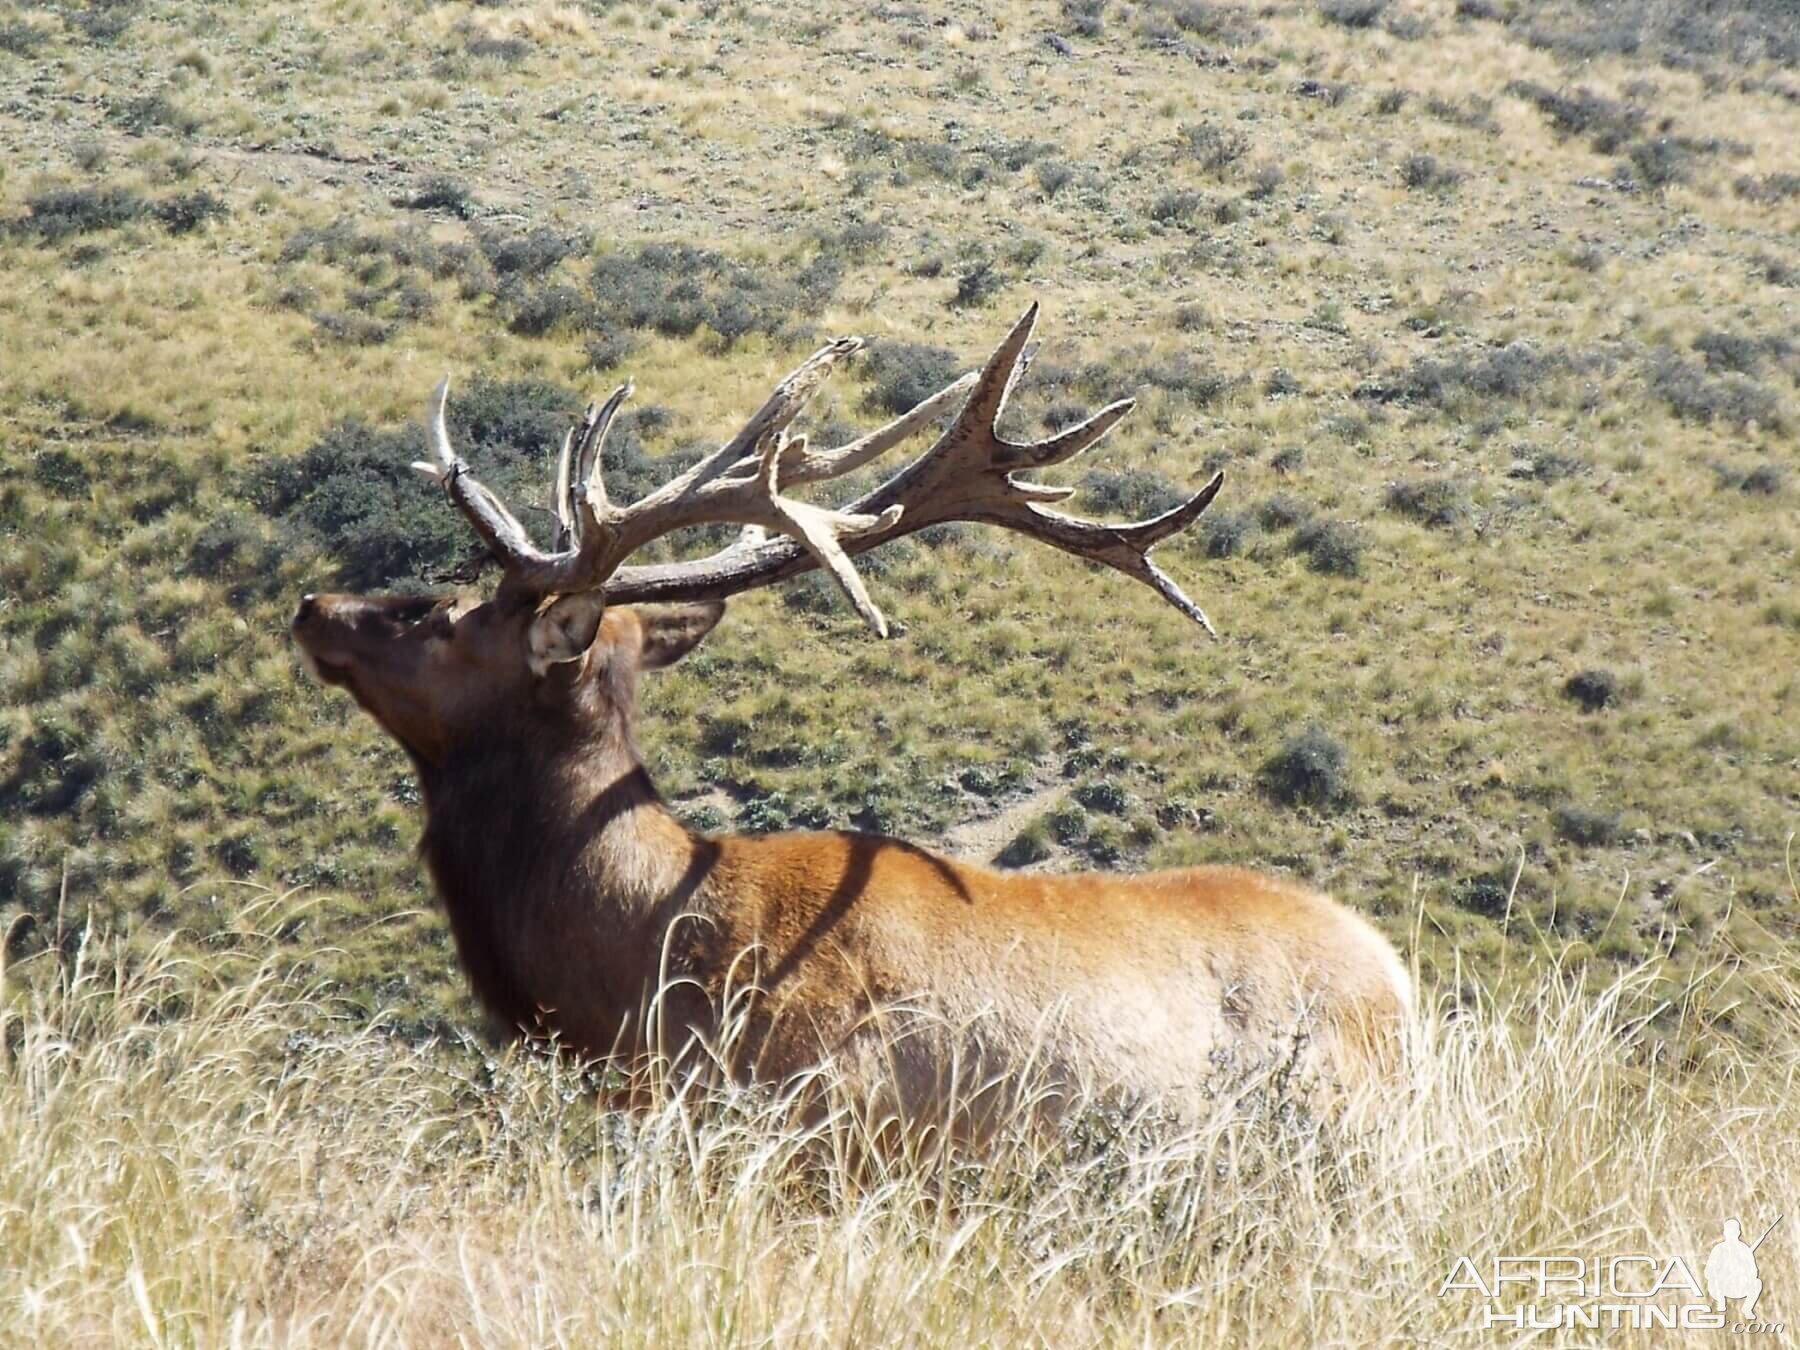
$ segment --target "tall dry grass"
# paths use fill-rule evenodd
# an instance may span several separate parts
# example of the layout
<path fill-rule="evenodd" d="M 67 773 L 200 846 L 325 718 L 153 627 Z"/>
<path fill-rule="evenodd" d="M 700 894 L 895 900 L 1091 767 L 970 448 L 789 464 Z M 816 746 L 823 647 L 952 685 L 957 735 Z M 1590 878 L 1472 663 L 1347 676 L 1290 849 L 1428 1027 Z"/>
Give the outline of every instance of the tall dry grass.
<path fill-rule="evenodd" d="M 1746 971 L 1723 949 L 1672 1006 L 1652 998 L 1655 971 L 1627 972 L 1596 997 L 1551 961 L 1529 992 L 1499 1006 L 1471 982 L 1434 992 L 1412 1083 L 1354 1128 L 1318 1118 L 1273 1082 L 1222 1097 L 1209 1118 L 1180 1127 L 1097 1106 L 1050 1135 L 1015 1125 L 980 1160 L 916 1151 L 872 1161 L 849 1112 L 803 1128 L 782 1098 L 737 1090 L 665 1091 L 659 1104 L 630 1116 L 597 1108 L 593 1080 L 565 1063 L 466 1043 L 417 1045 L 343 1015 L 270 939 L 242 936 L 200 962 L 165 947 L 136 960 L 96 935 L 0 975 L 0 1341 L 47 1346 L 124 1345 L 1229 1344 L 1495 1343 L 1495 1332 L 1470 1334 L 1471 1296 L 1438 1294 L 1456 1257 L 1538 1253 L 1679 1253 L 1697 1270 L 1727 1215 L 1754 1232 L 1778 1213 L 1788 1216 L 1760 1250 L 1766 1318 L 1798 1310 L 1800 982 L 1793 968 Z M 1781 1034 L 1750 1052 L 1724 1027 L 1750 998 Z M 1706 1055 L 1675 1065 L 1660 1050 L 1698 1030 Z"/>

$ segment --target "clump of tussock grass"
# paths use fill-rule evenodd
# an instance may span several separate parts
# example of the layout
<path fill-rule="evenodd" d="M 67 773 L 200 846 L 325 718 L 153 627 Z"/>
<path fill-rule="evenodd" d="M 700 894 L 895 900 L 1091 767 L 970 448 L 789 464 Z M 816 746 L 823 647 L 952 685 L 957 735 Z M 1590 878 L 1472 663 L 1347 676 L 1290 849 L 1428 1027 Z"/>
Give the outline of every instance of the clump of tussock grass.
<path fill-rule="evenodd" d="M 1097 1094 L 1066 1100 L 1048 1123 L 1031 1095 L 996 1111 L 979 1146 L 895 1132 L 842 1096 L 829 1075 L 784 1091 L 743 1089 L 653 1063 L 626 1075 L 457 1036 L 410 1040 L 306 979 L 307 959 L 263 932 L 292 921 L 291 904 L 240 890 L 236 920 L 201 962 L 76 928 L 0 957 L 0 1207 L 0 1304 L 25 1342 L 427 1343 L 445 1327 L 474 1328 L 486 1343 L 595 1344 L 626 1336 L 666 1345 L 778 1339 L 838 1343 L 867 1335 L 931 1346 L 1051 1339 L 1086 1345 L 1197 1340 L 1226 1322 L 1255 1344 L 1370 1343 L 1395 1334 L 1452 1340 L 1476 1315 L 1463 1295 L 1438 1293 L 1455 1260 L 1542 1249 L 1670 1252 L 1698 1262 L 1726 1216 L 1774 1216 L 1800 1207 L 1800 1180 L 1785 1162 L 1800 1112 L 1786 1086 L 1800 1065 L 1800 999 L 1791 961 L 1751 963 L 1725 945 L 1683 979 L 1655 960 L 1598 981 L 1583 980 L 1588 944 L 1570 943 L 1502 998 L 1465 976 L 1422 989 L 1423 1016 L 1405 1081 L 1340 1113 L 1317 1108 L 1287 1062 L 1233 1076 L 1189 1115 Z M 1771 1292 L 1800 1282 L 1791 1243 L 1771 1243 L 1757 1254 Z M 1754 1011 L 1768 1032 L 1756 1050 L 1724 1029 Z"/>

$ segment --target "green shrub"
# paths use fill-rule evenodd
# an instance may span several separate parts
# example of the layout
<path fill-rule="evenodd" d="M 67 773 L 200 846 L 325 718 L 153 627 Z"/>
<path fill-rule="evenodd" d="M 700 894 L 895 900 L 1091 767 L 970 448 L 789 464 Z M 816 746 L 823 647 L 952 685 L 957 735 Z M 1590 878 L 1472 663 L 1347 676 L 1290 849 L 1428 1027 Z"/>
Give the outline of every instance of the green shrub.
<path fill-rule="evenodd" d="M 437 175 L 425 179 L 414 193 L 399 200 L 395 203 L 414 210 L 442 210 L 462 219 L 469 219 L 478 207 L 472 189 L 466 184 L 452 177 Z"/>
<path fill-rule="evenodd" d="M 965 371 L 961 359 L 948 348 L 932 344 L 887 340 L 879 340 L 872 343 L 863 357 L 863 366 L 873 383 L 866 400 L 874 410 L 898 415 L 908 411 L 958 378 Z"/>
<path fill-rule="evenodd" d="M 1257 533 L 1258 527 L 1255 518 L 1246 512 L 1210 511 L 1201 518 L 1199 533 L 1203 549 L 1207 557 L 1218 559 L 1236 556 L 1244 550 Z"/>
<path fill-rule="evenodd" d="M 1051 856 L 1050 828 L 1045 819 L 1041 818 L 1027 825 L 1001 851 L 995 861 L 1002 867 L 1011 869 L 1023 867 L 1046 860 Z"/>
<path fill-rule="evenodd" d="M 56 243 L 72 236 L 119 228 L 143 216 L 147 209 L 146 201 L 135 192 L 120 188 L 76 188 L 50 190 L 27 199 L 27 216 L 12 223 L 14 233 L 34 235 L 46 242 Z"/>
<path fill-rule="evenodd" d="M 1313 726 L 1290 738 L 1278 752 L 1265 761 L 1260 772 L 1260 780 L 1267 794 L 1282 804 L 1327 807 L 1342 805 L 1350 800 L 1348 752 L 1345 746 L 1321 728 Z"/>
<path fill-rule="evenodd" d="M 1574 804 L 1566 804 L 1553 811 L 1552 822 L 1559 836 L 1571 843 L 1584 847 L 1609 845 L 1617 841 L 1620 833 L 1620 821 L 1618 815 Z"/>
<path fill-rule="evenodd" d="M 337 423 L 301 455 L 266 466 L 247 484 L 251 497 L 264 513 L 281 521 L 293 537 L 319 547 L 336 561 L 340 583 L 355 589 L 375 589 L 411 582 L 452 565 L 469 555 L 475 541 L 460 516 L 406 466 L 429 455 L 421 426 L 382 431 L 353 418 Z M 555 448 L 582 408 L 584 400 L 560 386 L 537 380 L 499 381 L 479 379 L 449 403 L 448 418 L 452 439 L 480 476 L 520 510 L 544 499 Z"/>
<path fill-rule="evenodd" d="M 1329 22 L 1351 29 L 1365 29 L 1374 27 L 1388 7 L 1388 0 L 1319 0 L 1317 8 L 1320 16 Z"/>
<path fill-rule="evenodd" d="M 1423 524 L 1440 528 L 1454 527 L 1469 516 L 1471 509 L 1467 489 L 1454 479 L 1442 477 L 1426 477 L 1390 483 L 1386 492 L 1386 503 L 1388 508 Z"/>
<path fill-rule="evenodd" d="M 230 213 L 225 202 L 206 189 L 170 197 L 154 203 L 150 207 L 151 212 L 170 234 L 179 235 L 195 232 L 211 221 L 225 217 Z"/>
<path fill-rule="evenodd" d="M 593 322 L 602 329 L 652 330 L 669 336 L 687 336 L 706 326 L 728 342 L 754 331 L 778 337 L 801 315 L 811 313 L 835 290 L 837 274 L 831 266 L 803 273 L 800 279 L 765 275 L 718 253 L 684 244 L 651 243 L 601 256 L 592 268 Z"/>
<path fill-rule="evenodd" d="M 1589 712 L 1599 711 L 1616 703 L 1619 697 L 1619 680 L 1612 671 L 1600 667 L 1581 671 L 1570 677 L 1563 685 L 1563 692 Z"/>
<path fill-rule="evenodd" d="M 1466 175 L 1463 170 L 1440 161 L 1434 156 L 1423 153 L 1415 153 L 1407 157 L 1401 164 L 1401 180 L 1409 188 L 1417 190 L 1446 191 L 1458 185 Z"/>
<path fill-rule="evenodd" d="M 1295 531 L 1293 548 L 1306 554 L 1309 568 L 1321 574 L 1351 577 L 1359 575 L 1362 556 L 1366 546 L 1360 531 L 1351 523 L 1333 519 L 1310 520 Z"/>
<path fill-rule="evenodd" d="M 1136 520 L 1162 514 L 1180 504 L 1185 495 L 1161 473 L 1149 468 L 1126 468 L 1118 470 L 1094 469 L 1084 474 L 1081 485 L 1083 506 L 1097 514 Z"/>

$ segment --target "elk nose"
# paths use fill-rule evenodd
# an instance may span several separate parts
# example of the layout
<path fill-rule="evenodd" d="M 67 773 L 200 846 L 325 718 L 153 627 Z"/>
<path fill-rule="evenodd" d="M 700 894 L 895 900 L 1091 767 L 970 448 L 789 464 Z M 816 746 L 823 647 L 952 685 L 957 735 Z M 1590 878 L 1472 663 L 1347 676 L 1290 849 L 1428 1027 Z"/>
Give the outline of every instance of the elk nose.
<path fill-rule="evenodd" d="M 317 608 L 317 597 L 313 594 L 309 593 L 302 596 L 297 607 L 293 620 L 293 625 L 299 625 L 313 616 Z"/>

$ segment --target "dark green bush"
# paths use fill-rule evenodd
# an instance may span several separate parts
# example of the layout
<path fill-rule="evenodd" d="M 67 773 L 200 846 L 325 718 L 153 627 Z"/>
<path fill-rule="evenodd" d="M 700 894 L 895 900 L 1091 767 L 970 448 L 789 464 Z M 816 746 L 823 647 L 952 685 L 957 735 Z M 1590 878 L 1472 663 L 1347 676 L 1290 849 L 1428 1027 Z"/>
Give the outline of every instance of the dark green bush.
<path fill-rule="evenodd" d="M 1035 168 L 1035 174 L 1040 188 L 1047 198 L 1053 198 L 1074 179 L 1075 171 L 1073 166 L 1062 160 L 1039 161 Z"/>
<path fill-rule="evenodd" d="M 1572 675 L 1563 685 L 1563 692 L 1589 712 L 1599 711 L 1616 703 L 1619 697 L 1619 680 L 1612 671 L 1602 668 L 1591 668 Z"/>
<path fill-rule="evenodd" d="M 1006 845 L 995 860 L 1001 867 L 1011 869 L 1023 867 L 1048 859 L 1052 853 L 1049 835 L 1049 826 L 1041 819 L 1028 825 Z"/>
<path fill-rule="evenodd" d="M 1093 469 L 1084 474 L 1081 485 L 1083 506 L 1096 514 L 1112 518 L 1142 519 L 1161 514 L 1180 504 L 1185 495 L 1168 479 L 1151 468 L 1128 468 L 1119 470 Z"/>
<path fill-rule="evenodd" d="M 948 348 L 932 344 L 885 340 L 872 342 L 861 360 L 873 383 L 866 400 L 876 410 L 896 415 L 906 412 L 957 379 L 965 371 L 960 358 Z"/>
<path fill-rule="evenodd" d="M 1388 0 L 1320 0 L 1317 7 L 1320 16 L 1329 22 L 1351 29 L 1365 29 L 1373 27 L 1380 19 L 1388 6 Z"/>
<path fill-rule="evenodd" d="M 496 273 L 502 276 L 540 277 L 567 259 L 585 253 L 589 242 L 580 235 L 565 234 L 547 227 L 540 227 L 523 234 L 512 235 L 490 230 L 477 231 L 476 238 L 478 248 Z"/>
<path fill-rule="evenodd" d="M 1199 534 L 1203 550 L 1209 558 L 1226 558 L 1238 555 L 1257 534 L 1258 527 L 1255 519 L 1247 513 L 1209 510 L 1199 521 Z"/>
<path fill-rule="evenodd" d="M 1708 375 L 1700 364 L 1663 347 L 1652 352 L 1646 365 L 1646 382 L 1652 393 L 1663 399 L 1681 420 L 1700 422 L 1722 421 L 1741 424 L 1753 421 L 1768 426 L 1782 425 L 1781 405 L 1775 395 L 1748 376 L 1734 372 L 1715 377 Z"/>
<path fill-rule="evenodd" d="M 1257 508 L 1257 520 L 1265 530 L 1292 528 L 1310 518 L 1314 512 L 1312 504 L 1304 499 L 1290 493 L 1276 493 L 1265 499 Z"/>
<path fill-rule="evenodd" d="M 1409 155 L 1401 164 L 1401 181 L 1409 188 L 1417 190 L 1446 191 L 1460 183 L 1465 176 L 1461 169 L 1438 160 L 1435 156 L 1423 153 Z"/>
<path fill-rule="evenodd" d="M 466 184 L 450 176 L 437 175 L 425 179 L 414 193 L 399 200 L 396 204 L 417 210 L 442 210 L 463 219 L 470 218 L 478 207 L 472 189 Z"/>
<path fill-rule="evenodd" d="M 1423 524 L 1440 528 L 1453 527 L 1467 518 L 1471 510 L 1467 489 L 1454 479 L 1442 477 L 1426 477 L 1392 483 L 1387 487 L 1386 502 L 1388 508 Z"/>
<path fill-rule="evenodd" d="M 521 336 L 540 337 L 559 329 L 572 330 L 587 326 L 592 321 L 593 305 L 583 293 L 568 285 L 554 284 L 532 286 L 514 281 L 502 287 L 499 298 L 509 331 Z"/>
<path fill-rule="evenodd" d="M 1278 752 L 1265 761 L 1260 772 L 1260 782 L 1271 797 L 1282 804 L 1327 807 L 1346 804 L 1350 799 L 1348 752 L 1345 746 L 1321 728 L 1313 726 L 1290 738 Z"/>
<path fill-rule="evenodd" d="M 1090 823 L 1087 813 L 1081 806 L 1073 803 L 1066 803 L 1046 815 L 1044 824 L 1056 841 L 1066 847 L 1073 847 L 1085 841 L 1089 835 Z"/>
<path fill-rule="evenodd" d="M 991 261 L 983 259 L 975 262 L 957 277 L 957 289 L 950 302 L 954 307 L 975 307 L 985 305 L 1005 287 L 1007 279 Z"/>
<path fill-rule="evenodd" d="M 46 242 L 56 243 L 72 236 L 119 228 L 141 217 L 147 209 L 146 201 L 135 192 L 120 188 L 76 188 L 52 190 L 27 198 L 27 215 L 11 224 L 15 233 L 35 235 Z"/>
<path fill-rule="evenodd" d="M 1605 846 L 1616 842 L 1620 834 L 1620 818 L 1615 814 L 1573 804 L 1566 804 L 1553 811 L 1552 823 L 1560 837 L 1579 846 Z"/>
<path fill-rule="evenodd" d="M 154 203 L 150 207 L 151 212 L 170 234 L 180 235 L 197 231 L 209 222 L 226 217 L 229 213 L 226 203 L 208 190 L 199 190 L 194 192 L 173 196 Z"/>
<path fill-rule="evenodd" d="M 1560 136 L 1584 136 L 1601 153 L 1615 153 L 1641 129 L 1647 115 L 1643 108 L 1615 100 L 1580 87 L 1570 90 L 1553 90 L 1530 81 L 1516 80 L 1506 86 L 1505 93 L 1534 104 Z"/>
<path fill-rule="evenodd" d="M 1201 205 L 1203 199 L 1198 192 L 1180 189 L 1170 189 L 1161 193 L 1152 203 L 1149 213 L 1152 219 L 1165 224 L 1185 224 L 1191 221 Z"/>
<path fill-rule="evenodd" d="M 603 329 L 651 330 L 671 336 L 687 336 L 706 326 L 728 342 L 753 331 L 778 337 L 791 327 L 797 316 L 811 313 L 837 286 L 834 265 L 804 273 L 799 280 L 766 275 L 717 253 L 688 245 L 651 243 L 605 255 L 595 262 L 591 278 L 594 301 L 593 321 Z"/>
<path fill-rule="evenodd" d="M 1637 141 L 1626 148 L 1626 163 L 1632 177 L 1649 188 L 1658 189 L 1686 181 L 1691 173 L 1692 152 L 1675 137 L 1661 136 Z"/>
<path fill-rule="evenodd" d="M 71 498 L 86 496 L 91 488 L 92 474 L 86 462 L 68 450 L 53 446 L 40 451 L 35 457 L 32 467 L 32 475 L 35 480 L 56 495 Z"/>
<path fill-rule="evenodd" d="M 458 513 L 406 466 L 429 456 L 420 425 L 385 431 L 350 418 L 333 426 L 301 455 L 265 466 L 246 485 L 260 511 L 279 520 L 292 536 L 324 550 L 336 563 L 340 583 L 355 589 L 375 589 L 416 581 L 465 559 L 477 544 Z M 448 417 L 452 439 L 484 480 L 531 520 L 528 506 L 544 501 L 556 447 L 584 404 L 576 394 L 545 381 L 477 381 L 450 402 Z M 635 446 L 635 437 L 619 436 L 622 446 Z M 609 470 L 615 448 L 608 440 Z"/>
<path fill-rule="evenodd" d="M 1098 779 L 1078 785 L 1072 795 L 1081 806 L 1089 810 L 1111 815 L 1119 815 L 1125 812 L 1130 803 L 1129 795 L 1123 786 L 1111 779 Z"/>
<path fill-rule="evenodd" d="M 1179 133 L 1179 143 L 1183 153 L 1198 162 L 1203 169 L 1217 173 L 1235 163 L 1249 151 L 1250 143 L 1245 135 L 1210 122 L 1184 124 Z"/>
<path fill-rule="evenodd" d="M 1331 519 L 1307 521 L 1293 535 L 1293 548 L 1306 554 L 1309 568 L 1323 574 L 1350 577 L 1359 576 L 1361 559 L 1366 546 L 1360 531 L 1352 523 Z"/>
<path fill-rule="evenodd" d="M 0 50 L 14 55 L 33 56 L 49 39 L 48 31 L 22 19 L 11 19 L 0 23 Z"/>

